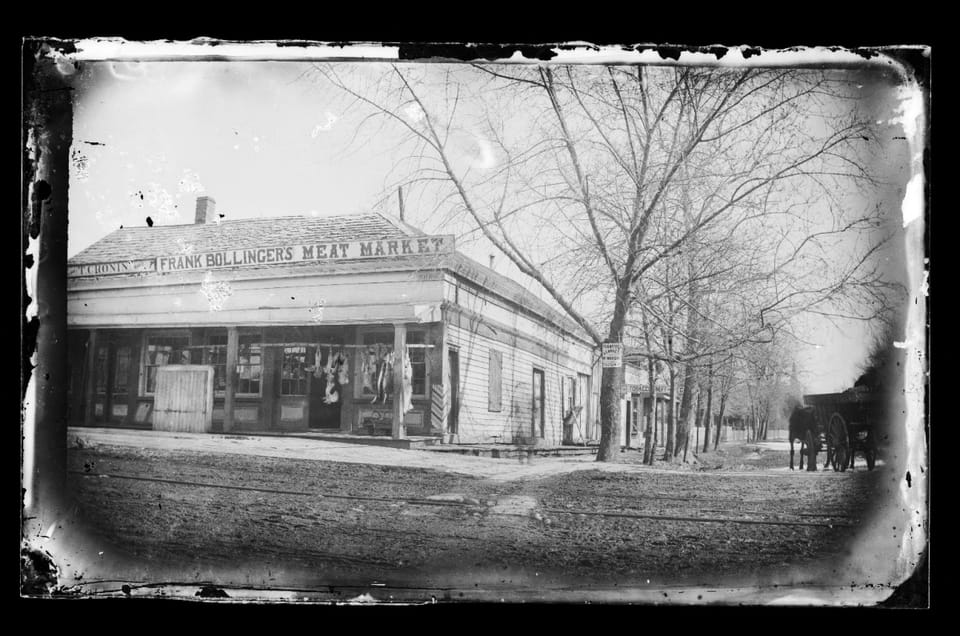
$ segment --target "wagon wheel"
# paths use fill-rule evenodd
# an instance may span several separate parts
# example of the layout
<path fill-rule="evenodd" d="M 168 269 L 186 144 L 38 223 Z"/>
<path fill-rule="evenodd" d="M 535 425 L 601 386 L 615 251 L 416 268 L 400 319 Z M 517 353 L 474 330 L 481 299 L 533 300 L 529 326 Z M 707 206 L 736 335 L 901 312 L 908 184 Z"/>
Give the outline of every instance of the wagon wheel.
<path fill-rule="evenodd" d="M 829 420 L 827 436 L 828 438 L 828 444 L 832 449 L 833 466 L 835 471 L 841 472 L 846 470 L 848 463 L 850 450 L 848 432 L 846 424 L 842 416 L 838 413 L 834 413 Z"/>
<path fill-rule="evenodd" d="M 864 443 L 864 453 L 868 469 L 869 470 L 873 470 L 875 466 L 877 451 L 872 432 L 868 432 L 867 437 Z"/>

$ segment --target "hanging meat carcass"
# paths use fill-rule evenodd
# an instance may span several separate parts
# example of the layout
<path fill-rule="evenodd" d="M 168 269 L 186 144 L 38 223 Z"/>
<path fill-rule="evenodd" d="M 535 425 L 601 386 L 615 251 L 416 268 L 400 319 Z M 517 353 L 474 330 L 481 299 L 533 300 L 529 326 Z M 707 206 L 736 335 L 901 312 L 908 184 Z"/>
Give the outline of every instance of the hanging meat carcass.
<path fill-rule="evenodd" d="M 337 355 L 337 374 L 338 384 L 342 386 L 349 383 L 349 375 L 348 356 L 341 350 Z"/>

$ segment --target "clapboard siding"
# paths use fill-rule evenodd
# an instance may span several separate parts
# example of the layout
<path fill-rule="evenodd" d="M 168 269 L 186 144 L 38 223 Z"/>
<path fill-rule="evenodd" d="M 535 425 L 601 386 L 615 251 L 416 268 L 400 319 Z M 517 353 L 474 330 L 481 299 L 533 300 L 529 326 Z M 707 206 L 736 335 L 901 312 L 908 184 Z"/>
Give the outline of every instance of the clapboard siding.
<path fill-rule="evenodd" d="M 577 373 L 590 373 L 590 363 L 572 365 L 558 363 L 524 350 L 510 347 L 493 339 L 456 326 L 448 326 L 448 345 L 459 348 L 460 355 L 460 386 L 459 441 L 493 441 L 514 442 L 533 437 L 533 369 L 538 368 L 544 371 L 545 397 L 545 413 L 544 442 L 551 445 L 560 444 L 562 440 L 561 378 L 568 375 L 577 377 Z M 502 352 L 502 409 L 496 413 L 488 410 L 489 353 L 491 349 Z"/>

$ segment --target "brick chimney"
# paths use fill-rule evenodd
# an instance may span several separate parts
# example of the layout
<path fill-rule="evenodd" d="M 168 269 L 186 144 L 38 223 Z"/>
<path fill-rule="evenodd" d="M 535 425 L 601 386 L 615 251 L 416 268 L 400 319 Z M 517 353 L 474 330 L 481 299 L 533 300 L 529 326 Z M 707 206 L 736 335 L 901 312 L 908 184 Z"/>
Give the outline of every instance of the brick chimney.
<path fill-rule="evenodd" d="M 199 196 L 196 200 L 195 224 L 215 223 L 218 219 L 216 212 L 216 201 L 212 197 L 206 196 Z"/>

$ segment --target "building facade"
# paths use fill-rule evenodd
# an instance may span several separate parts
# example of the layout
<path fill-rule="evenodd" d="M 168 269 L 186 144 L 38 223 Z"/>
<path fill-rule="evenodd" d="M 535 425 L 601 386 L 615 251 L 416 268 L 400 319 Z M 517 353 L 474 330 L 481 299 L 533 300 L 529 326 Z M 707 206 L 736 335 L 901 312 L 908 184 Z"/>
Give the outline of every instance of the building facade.
<path fill-rule="evenodd" d="M 642 446 L 647 416 L 652 417 L 652 426 L 659 445 L 664 443 L 671 402 L 669 388 L 662 380 L 654 383 L 654 397 L 651 402 L 648 371 L 645 367 L 627 361 L 624 365 L 624 389 L 621 404 L 621 420 L 623 424 L 621 434 L 621 444 L 625 446 Z M 675 415 L 677 413 L 681 396 L 679 390 L 683 387 L 678 386 L 673 402 Z M 630 439 L 626 438 L 629 430 Z"/>
<path fill-rule="evenodd" d="M 67 295 L 71 379 L 68 393 L 71 423 L 156 428 L 177 406 L 156 413 L 158 390 L 166 396 L 166 377 L 180 367 L 203 366 L 212 368 L 212 389 L 179 383 L 173 404 L 185 403 L 190 392 L 213 390 L 213 406 L 206 431 L 322 431 L 404 436 L 433 436 L 451 442 L 570 443 L 596 438 L 597 358 L 593 344 L 578 326 L 515 282 L 457 252 L 452 235 L 430 236 L 394 217 L 378 213 L 333 217 L 291 217 L 220 221 L 211 198 L 197 200 L 196 222 L 190 225 L 120 228 L 76 255 L 68 264 Z"/>

